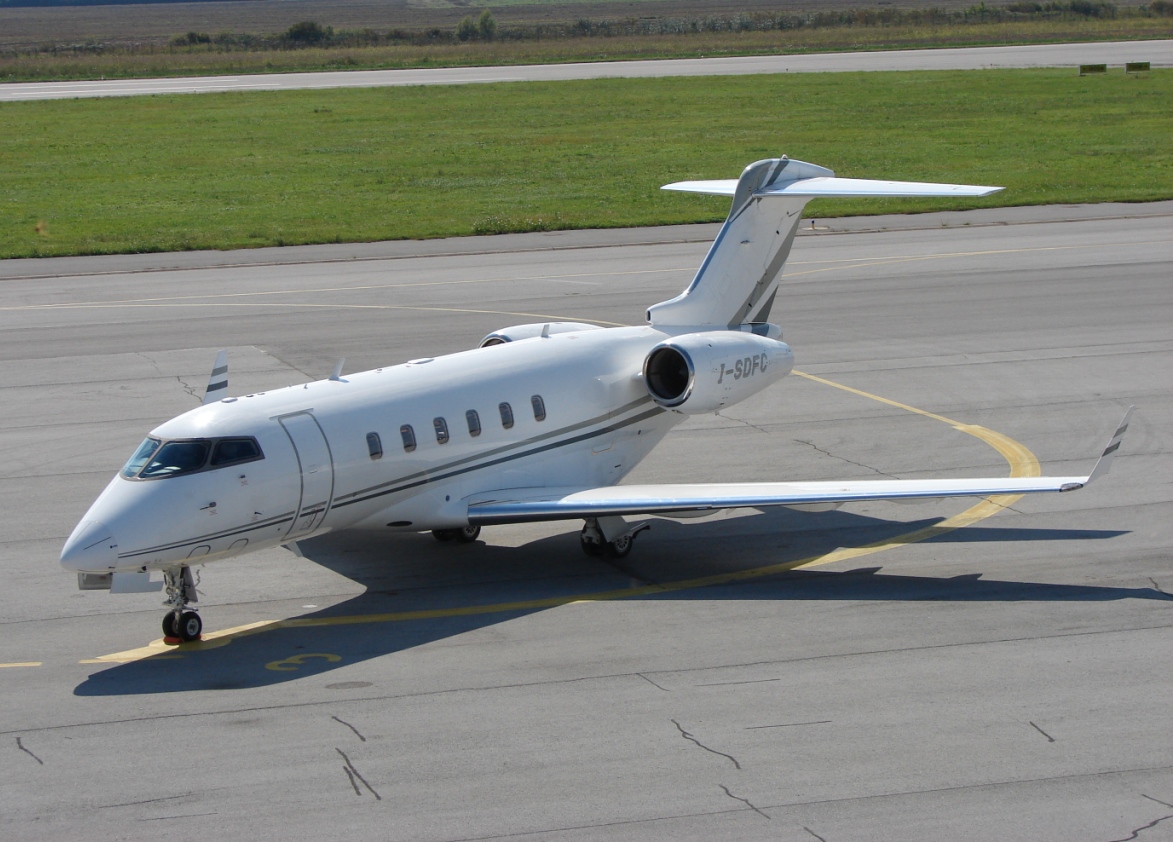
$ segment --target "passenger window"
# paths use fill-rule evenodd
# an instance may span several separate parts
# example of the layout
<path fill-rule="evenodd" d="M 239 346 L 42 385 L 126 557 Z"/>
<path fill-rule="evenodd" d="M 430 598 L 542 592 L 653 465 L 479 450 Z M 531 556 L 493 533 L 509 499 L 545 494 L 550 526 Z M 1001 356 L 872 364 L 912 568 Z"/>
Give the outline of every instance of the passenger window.
<path fill-rule="evenodd" d="M 543 399 L 540 395 L 533 395 L 531 398 L 531 402 L 535 420 L 539 422 L 543 421 L 546 417 L 546 411 Z"/>
<path fill-rule="evenodd" d="M 504 429 L 509 429 L 513 427 L 514 423 L 514 419 L 512 410 L 510 404 L 504 402 L 499 404 L 499 411 L 502 425 Z"/>
<path fill-rule="evenodd" d="M 375 460 L 381 459 L 383 452 L 380 436 L 377 432 L 369 432 L 366 436 L 370 459 Z"/>
<path fill-rule="evenodd" d="M 437 442 L 441 444 L 447 443 L 449 439 L 449 434 L 446 422 L 443 417 L 436 417 L 433 421 Z"/>
<path fill-rule="evenodd" d="M 475 437 L 479 436 L 481 432 L 481 425 L 478 414 L 476 410 L 469 410 L 465 413 L 470 437 Z"/>
<path fill-rule="evenodd" d="M 410 425 L 402 425 L 400 429 L 401 436 L 405 452 L 413 452 L 416 448 L 416 441 L 413 429 Z"/>
<path fill-rule="evenodd" d="M 210 442 L 206 440 L 198 441 L 175 441 L 164 444 L 139 476 L 144 478 L 172 476 L 199 470 L 204 466 L 210 447 Z"/>
<path fill-rule="evenodd" d="M 259 447 L 255 440 L 249 439 L 225 439 L 216 443 L 210 462 L 210 467 L 216 467 L 258 459 L 261 455 Z"/>

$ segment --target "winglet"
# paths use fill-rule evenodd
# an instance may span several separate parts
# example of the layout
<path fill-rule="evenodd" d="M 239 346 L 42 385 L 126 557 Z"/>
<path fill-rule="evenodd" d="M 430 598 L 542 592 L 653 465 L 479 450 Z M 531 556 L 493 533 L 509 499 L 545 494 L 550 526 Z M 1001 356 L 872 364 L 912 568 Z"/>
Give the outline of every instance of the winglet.
<path fill-rule="evenodd" d="M 1103 452 L 1084 484 L 1087 484 L 1108 473 L 1112 462 L 1121 443 L 1122 439 L 1128 428 L 1131 417 L 1136 407 L 1130 406 L 1108 445 Z"/>
<path fill-rule="evenodd" d="M 221 400 L 228 396 L 227 359 L 227 349 L 218 351 L 203 401 L 205 405 Z"/>

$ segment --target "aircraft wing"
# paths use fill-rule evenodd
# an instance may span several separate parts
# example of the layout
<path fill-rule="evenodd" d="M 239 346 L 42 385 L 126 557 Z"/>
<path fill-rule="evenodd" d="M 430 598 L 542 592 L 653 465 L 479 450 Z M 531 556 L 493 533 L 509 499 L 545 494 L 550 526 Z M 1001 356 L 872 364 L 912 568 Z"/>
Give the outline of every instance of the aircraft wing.
<path fill-rule="evenodd" d="M 473 496 L 468 502 L 469 524 L 475 525 L 645 514 L 693 514 L 721 509 L 781 506 L 805 506 L 884 499 L 895 500 L 1073 491 L 1083 487 L 1096 478 L 1107 473 L 1135 408 L 1131 406 L 1091 473 L 1087 476 L 898 480 L 646 485 L 581 488 L 517 489 Z"/>

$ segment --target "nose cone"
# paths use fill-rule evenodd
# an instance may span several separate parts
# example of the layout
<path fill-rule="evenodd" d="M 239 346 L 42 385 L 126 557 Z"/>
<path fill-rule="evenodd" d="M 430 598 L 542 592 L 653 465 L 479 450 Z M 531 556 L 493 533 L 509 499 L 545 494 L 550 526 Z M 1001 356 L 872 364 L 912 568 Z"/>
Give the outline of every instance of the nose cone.
<path fill-rule="evenodd" d="M 105 572 L 114 569 L 117 565 L 117 543 L 109 527 L 100 521 L 92 520 L 83 520 L 75 529 L 65 544 L 61 554 L 61 565 L 67 569 L 80 571 Z"/>

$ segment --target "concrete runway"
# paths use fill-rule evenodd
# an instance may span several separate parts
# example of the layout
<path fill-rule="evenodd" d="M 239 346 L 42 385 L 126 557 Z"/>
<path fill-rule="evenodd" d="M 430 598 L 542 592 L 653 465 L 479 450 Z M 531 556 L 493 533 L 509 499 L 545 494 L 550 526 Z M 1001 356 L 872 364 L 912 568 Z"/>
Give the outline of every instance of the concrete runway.
<path fill-rule="evenodd" d="M 638 469 L 632 481 L 1006 474 L 1007 460 L 979 438 L 915 408 L 1009 436 L 1052 473 L 1086 472 L 1129 403 L 1140 407 L 1111 475 L 1080 493 L 1025 498 L 999 513 L 972 501 L 853 505 L 833 514 L 774 512 L 679 523 L 659 519 L 620 567 L 581 555 L 574 523 L 487 528 L 476 546 L 439 545 L 429 537 L 340 534 L 306 542 L 304 559 L 280 549 L 201 570 L 200 591 L 208 641 L 175 651 L 159 645 L 159 596 L 81 592 L 56 562 L 62 540 L 150 427 L 198 403 L 217 347 L 229 347 L 233 394 L 326 376 L 343 355 L 350 371 L 468 348 L 497 326 L 556 318 L 630 324 L 688 283 L 713 226 L 194 254 L 4 262 L 0 268 L 0 433 L 4 587 L 0 591 L 0 835 L 3 839 L 501 839 L 1057 840 L 1168 839 L 1173 832 L 1173 596 L 1173 203 L 1152 205 L 1039 208 L 819 223 L 798 240 L 775 312 L 804 372 L 721 415 L 691 419 Z M 678 584 L 716 576 L 708 588 Z"/>
<path fill-rule="evenodd" d="M 986 69 L 997 68 L 1064 67 L 1101 63 L 1121 68 L 1126 62 L 1149 61 L 1152 67 L 1173 67 L 1173 40 L 1138 41 L 867 52 L 582 63 L 501 67 L 463 67 L 370 71 L 349 71 L 148 79 L 0 84 L 0 102 L 69 98 L 216 92 L 458 84 L 608 78 L 631 78 L 762 74 L 767 73 Z"/>

